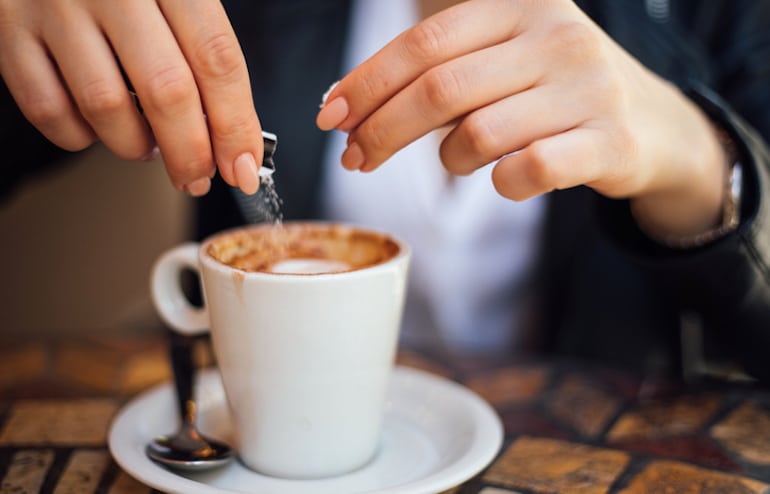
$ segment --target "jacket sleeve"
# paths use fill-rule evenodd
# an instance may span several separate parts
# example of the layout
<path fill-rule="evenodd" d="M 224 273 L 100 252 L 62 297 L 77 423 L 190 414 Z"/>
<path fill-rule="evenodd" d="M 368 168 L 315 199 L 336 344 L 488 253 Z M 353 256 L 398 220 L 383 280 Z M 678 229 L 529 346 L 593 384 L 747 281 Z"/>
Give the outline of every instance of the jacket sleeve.
<path fill-rule="evenodd" d="M 683 250 L 665 248 L 648 239 L 637 227 L 629 211 L 628 202 L 600 198 L 598 211 L 603 230 L 617 246 L 658 280 L 665 296 L 682 310 L 700 314 L 705 332 L 720 345 L 722 352 L 736 360 L 750 375 L 770 383 L 770 368 L 767 353 L 770 348 L 770 153 L 768 146 L 770 137 L 770 3 L 747 0 L 700 2 L 677 2 L 678 15 L 665 26 L 680 40 L 689 40 L 704 50 L 705 56 L 691 58 L 690 76 L 675 81 L 706 114 L 734 139 L 743 169 L 743 183 L 740 224 L 736 231 L 705 246 Z M 677 62 L 671 66 L 687 66 L 687 55 L 676 52 L 673 42 L 665 50 Z"/>
<path fill-rule="evenodd" d="M 707 245 L 687 250 L 665 248 L 648 238 L 636 227 L 627 202 L 600 198 L 600 219 L 611 239 L 638 263 L 655 274 L 666 292 L 682 310 L 693 311 L 701 315 L 706 329 L 715 332 L 719 342 L 729 346 L 728 353 L 753 376 L 764 381 L 770 381 L 770 368 L 767 364 L 767 351 L 770 347 L 770 200 L 770 154 L 765 140 L 715 94 L 703 89 L 691 92 L 693 98 L 720 127 L 729 133 L 737 145 L 743 170 L 743 187 L 741 205 L 741 222 L 736 231 Z"/>

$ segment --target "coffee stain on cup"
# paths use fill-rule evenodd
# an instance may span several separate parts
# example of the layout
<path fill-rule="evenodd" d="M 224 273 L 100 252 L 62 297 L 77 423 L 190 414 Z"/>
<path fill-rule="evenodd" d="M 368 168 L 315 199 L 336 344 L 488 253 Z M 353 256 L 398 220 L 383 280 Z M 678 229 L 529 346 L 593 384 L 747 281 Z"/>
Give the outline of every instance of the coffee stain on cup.
<path fill-rule="evenodd" d="M 243 288 L 245 277 L 245 273 L 239 270 L 234 270 L 231 275 L 236 295 L 238 299 L 241 303 L 244 303 L 244 297 Z"/>

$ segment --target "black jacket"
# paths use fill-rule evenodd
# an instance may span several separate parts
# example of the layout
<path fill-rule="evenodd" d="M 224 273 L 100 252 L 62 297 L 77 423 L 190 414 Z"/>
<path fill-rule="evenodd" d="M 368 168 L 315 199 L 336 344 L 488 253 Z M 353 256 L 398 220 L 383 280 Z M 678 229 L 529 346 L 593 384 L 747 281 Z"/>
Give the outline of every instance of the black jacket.
<path fill-rule="evenodd" d="M 687 91 L 738 142 L 744 169 L 742 220 L 738 231 L 706 247 L 682 251 L 662 248 L 647 239 L 635 226 L 625 201 L 606 200 L 584 187 L 551 193 L 540 255 L 538 284 L 530 294 L 532 349 L 608 361 L 649 371 L 680 371 L 682 321 L 701 321 L 709 353 L 738 361 L 754 376 L 770 381 L 770 366 L 765 365 L 765 349 L 770 348 L 770 161 L 767 144 L 770 139 L 770 0 L 656 0 L 585 0 L 577 3 L 620 44 L 647 66 Z M 246 55 L 253 84 L 255 103 L 264 127 L 279 134 L 277 185 L 286 218 L 313 218 L 319 214 L 319 189 L 326 136 L 313 126 L 320 96 L 339 76 L 350 5 L 349 0 L 284 0 L 278 1 L 224 0 Z M 197 237 L 244 223 L 227 186 L 217 180 L 210 194 L 198 201 Z"/>

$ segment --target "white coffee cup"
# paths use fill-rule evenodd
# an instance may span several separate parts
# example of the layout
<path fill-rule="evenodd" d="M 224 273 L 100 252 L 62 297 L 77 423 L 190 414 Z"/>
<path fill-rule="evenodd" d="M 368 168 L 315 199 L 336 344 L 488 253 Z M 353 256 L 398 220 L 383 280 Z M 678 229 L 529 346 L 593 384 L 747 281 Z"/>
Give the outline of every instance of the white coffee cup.
<path fill-rule="evenodd" d="M 200 244 L 185 244 L 166 252 L 154 265 L 151 284 L 154 302 L 163 320 L 172 328 L 187 335 L 209 331 L 233 422 L 236 446 L 243 464 L 260 473 L 287 478 L 317 478 L 347 473 L 364 465 L 375 455 L 379 442 L 387 383 L 392 369 L 402 315 L 410 253 L 409 245 L 386 234 L 344 225 L 320 223 L 286 223 L 284 232 L 293 234 L 334 232 L 334 243 L 326 254 L 313 247 L 287 261 L 268 253 L 269 233 L 280 227 L 264 225 L 229 231 L 210 238 Z M 203 309 L 192 306 L 183 295 L 179 274 L 187 268 L 200 272 L 205 302 Z M 288 272 L 251 272 L 232 256 L 250 250 L 264 261 L 260 269 L 274 268 Z M 346 249 L 345 245 L 368 238 L 383 242 L 384 255 L 379 261 L 363 248 Z M 327 263 L 335 272 L 313 273 Z M 255 243 L 248 239 L 260 234 L 265 238 Z"/>

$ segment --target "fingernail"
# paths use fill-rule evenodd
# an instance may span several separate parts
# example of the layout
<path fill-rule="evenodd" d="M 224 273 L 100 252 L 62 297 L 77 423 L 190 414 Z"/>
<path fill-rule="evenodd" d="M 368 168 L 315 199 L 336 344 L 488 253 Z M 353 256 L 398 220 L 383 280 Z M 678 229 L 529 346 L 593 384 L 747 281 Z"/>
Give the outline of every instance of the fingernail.
<path fill-rule="evenodd" d="M 259 179 L 256 161 L 251 153 L 245 153 L 236 158 L 234 165 L 234 172 L 239 188 L 246 194 L 251 195 L 257 192 L 259 185 Z"/>
<path fill-rule="evenodd" d="M 362 150 L 358 144 L 353 141 L 342 154 L 341 161 L 344 167 L 349 170 L 359 170 L 365 163 L 365 158 Z"/>
<path fill-rule="evenodd" d="M 194 197 L 200 197 L 208 193 L 211 187 L 211 182 L 209 178 L 203 177 L 192 182 L 184 186 L 184 191 L 190 195 Z"/>
<path fill-rule="evenodd" d="M 349 108 L 346 100 L 341 97 L 337 97 L 327 104 L 325 104 L 318 114 L 316 121 L 318 127 L 322 130 L 329 130 L 333 129 L 343 122 L 347 117 L 349 112 Z"/>
<path fill-rule="evenodd" d="M 156 144 L 149 153 L 142 158 L 142 161 L 151 161 L 155 159 L 160 155 L 160 151 L 158 146 Z"/>

